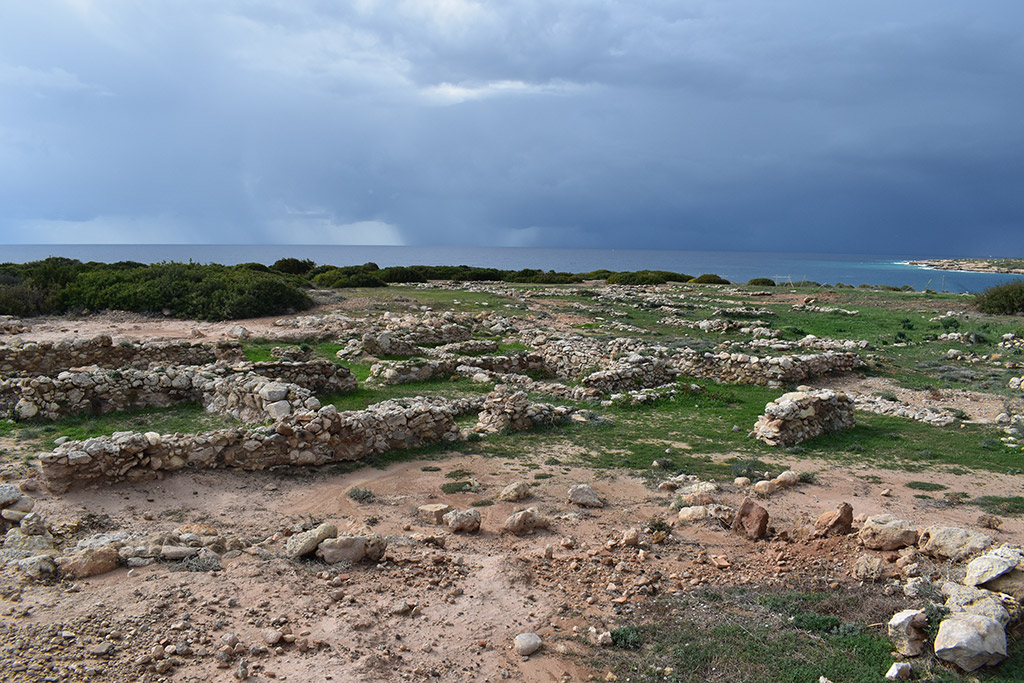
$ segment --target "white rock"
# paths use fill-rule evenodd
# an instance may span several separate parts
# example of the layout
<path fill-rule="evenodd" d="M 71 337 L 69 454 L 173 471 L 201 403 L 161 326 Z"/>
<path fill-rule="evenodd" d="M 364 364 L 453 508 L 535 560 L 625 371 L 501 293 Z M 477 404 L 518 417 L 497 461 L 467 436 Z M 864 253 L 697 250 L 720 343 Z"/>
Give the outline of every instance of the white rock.
<path fill-rule="evenodd" d="M 910 663 L 904 662 L 894 662 L 888 671 L 885 675 L 886 679 L 893 680 L 910 680 L 912 676 L 912 667 Z"/>
<path fill-rule="evenodd" d="M 935 655 L 942 660 L 952 662 L 965 671 L 973 671 L 983 666 L 993 666 L 1004 660 L 1007 655 L 1007 647 L 1005 631 L 998 621 L 987 617 L 972 615 L 961 615 L 944 620 L 941 624 L 934 643 Z"/>
<path fill-rule="evenodd" d="M 585 507 L 604 507 L 604 503 L 590 486 L 586 484 L 577 484 L 570 487 L 568 493 L 568 502 Z"/>
<path fill-rule="evenodd" d="M 524 656 L 528 656 L 534 653 L 541 647 L 542 641 L 539 635 L 532 633 L 521 633 L 516 636 L 514 640 L 514 648 L 517 654 Z"/>
<path fill-rule="evenodd" d="M 964 584 L 970 586 L 975 586 L 985 583 L 1010 571 L 1016 567 L 1017 563 L 1014 559 L 995 555 L 985 555 L 975 559 L 968 564 Z"/>

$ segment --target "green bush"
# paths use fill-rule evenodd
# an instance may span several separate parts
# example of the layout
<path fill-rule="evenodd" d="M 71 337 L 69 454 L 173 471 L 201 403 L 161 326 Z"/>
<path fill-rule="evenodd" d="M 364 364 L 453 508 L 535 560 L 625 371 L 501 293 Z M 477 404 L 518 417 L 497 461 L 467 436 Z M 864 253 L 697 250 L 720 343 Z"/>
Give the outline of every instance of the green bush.
<path fill-rule="evenodd" d="M 777 285 L 772 279 L 768 278 L 755 278 L 750 280 L 747 284 L 750 286 L 768 286 L 773 287 Z"/>
<path fill-rule="evenodd" d="M 663 284 L 667 282 L 687 282 L 692 280 L 691 276 L 684 274 L 670 271 L 656 270 L 641 270 L 637 271 L 628 271 L 613 273 L 606 278 L 607 282 L 611 284 L 648 285 L 659 284 Z M 593 274 L 584 274 L 587 276 Z"/>
<path fill-rule="evenodd" d="M 363 270 L 363 266 L 351 266 L 339 268 L 332 268 L 313 277 L 313 282 L 317 287 L 328 288 L 375 287 L 384 287 L 388 284 L 374 272 Z"/>
<path fill-rule="evenodd" d="M 988 288 L 975 297 L 975 305 L 982 312 L 1001 315 L 1015 315 L 1024 313 L 1024 278 Z"/>
<path fill-rule="evenodd" d="M 288 257 L 277 260 L 270 269 L 283 273 L 295 275 L 305 275 L 314 268 L 316 264 L 312 260 L 306 259 L 302 260 L 295 258 Z"/>
<path fill-rule="evenodd" d="M 611 630 L 612 641 L 616 647 L 627 649 L 636 649 L 640 647 L 641 643 L 641 633 L 639 627 L 632 625 L 627 625 L 622 627 Z"/>
<path fill-rule="evenodd" d="M 307 296 L 280 275 L 267 272 L 265 266 L 254 264 L 260 268 L 174 263 L 144 264 L 121 262 L 113 264 L 83 263 L 71 259 L 51 258 L 43 261 L 0 265 L 0 314 L 26 315 L 65 312 L 71 310 L 99 310 L 112 309 L 151 313 L 167 312 L 173 316 L 207 320 L 218 320 L 278 314 L 307 308 L 313 305 Z"/>
<path fill-rule="evenodd" d="M 689 281 L 692 283 L 701 284 L 730 284 L 729 281 L 715 274 L 703 274 Z"/>

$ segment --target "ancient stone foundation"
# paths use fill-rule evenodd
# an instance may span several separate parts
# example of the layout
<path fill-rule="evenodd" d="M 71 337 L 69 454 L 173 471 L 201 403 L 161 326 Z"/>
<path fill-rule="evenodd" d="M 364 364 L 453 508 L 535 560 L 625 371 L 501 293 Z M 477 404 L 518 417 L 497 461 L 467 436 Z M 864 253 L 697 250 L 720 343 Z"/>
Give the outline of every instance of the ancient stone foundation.
<path fill-rule="evenodd" d="M 303 362 L 283 361 L 195 366 L 157 366 L 150 370 L 141 370 L 128 367 L 117 370 L 88 369 L 76 372 L 64 371 L 55 376 L 22 377 L 0 380 L 0 413 L 10 414 L 16 419 L 46 418 L 51 419 L 86 413 L 98 414 L 147 407 L 164 407 L 184 402 L 199 402 L 208 412 L 230 415 L 246 422 L 261 422 L 282 417 L 293 412 L 320 408 L 312 392 L 345 393 L 356 388 L 357 383 L 350 371 L 324 360 Z"/>
<path fill-rule="evenodd" d="M 39 456 L 43 477 L 50 489 L 65 490 L 73 484 L 105 484 L 153 477 L 156 473 L 191 468 L 233 467 L 248 470 L 258 470 L 281 465 L 318 465 L 338 461 L 354 460 L 397 449 L 414 447 L 442 440 L 457 440 L 460 432 L 455 420 L 457 416 L 478 409 L 485 399 L 449 401 L 419 398 L 381 402 L 361 411 L 340 412 L 332 405 L 286 417 L 269 426 L 220 430 L 205 433 L 162 435 L 154 433 L 120 432 L 111 437 L 69 442 Z"/>
<path fill-rule="evenodd" d="M 766 405 L 765 412 L 758 420 L 750 436 L 774 446 L 786 446 L 798 443 L 825 433 L 835 432 L 854 427 L 853 404 L 844 393 L 825 389 L 809 392 L 791 392 Z"/>
<path fill-rule="evenodd" d="M 6 377 L 52 375 L 75 368 L 90 366 L 109 369 L 132 367 L 143 369 L 152 365 L 207 365 L 219 360 L 234 361 L 244 360 L 241 347 L 237 342 L 222 341 L 213 343 L 163 342 L 132 343 L 126 342 L 114 345 L 110 336 L 100 335 L 90 339 L 77 339 L 55 342 L 28 342 L 0 343 L 0 376 Z"/>

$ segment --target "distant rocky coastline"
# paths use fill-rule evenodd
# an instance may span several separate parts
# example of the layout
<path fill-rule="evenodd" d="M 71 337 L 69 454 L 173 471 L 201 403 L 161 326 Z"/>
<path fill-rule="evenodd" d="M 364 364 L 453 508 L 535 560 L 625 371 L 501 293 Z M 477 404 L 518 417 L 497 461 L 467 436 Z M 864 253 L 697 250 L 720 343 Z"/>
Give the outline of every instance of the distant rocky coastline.
<path fill-rule="evenodd" d="M 920 266 L 942 270 L 995 273 L 1017 273 L 1024 274 L 1024 258 L 973 259 L 941 259 L 913 260 L 906 262 L 911 265 Z"/>

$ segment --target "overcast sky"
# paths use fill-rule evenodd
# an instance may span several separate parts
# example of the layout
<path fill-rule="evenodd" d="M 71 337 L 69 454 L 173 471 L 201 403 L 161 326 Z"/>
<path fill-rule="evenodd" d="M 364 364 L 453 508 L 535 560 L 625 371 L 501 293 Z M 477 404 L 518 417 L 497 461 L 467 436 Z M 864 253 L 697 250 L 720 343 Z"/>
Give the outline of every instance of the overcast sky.
<path fill-rule="evenodd" d="M 0 243 L 182 243 L 492 245 L 1005 255 L 1024 255 L 1024 4 L 1019 0 L 860 0 L 854 1 L 790 0 L 405 0 L 3 0 L 0 4 Z"/>

